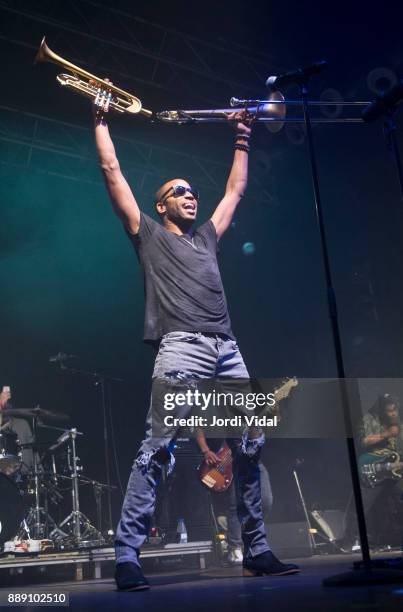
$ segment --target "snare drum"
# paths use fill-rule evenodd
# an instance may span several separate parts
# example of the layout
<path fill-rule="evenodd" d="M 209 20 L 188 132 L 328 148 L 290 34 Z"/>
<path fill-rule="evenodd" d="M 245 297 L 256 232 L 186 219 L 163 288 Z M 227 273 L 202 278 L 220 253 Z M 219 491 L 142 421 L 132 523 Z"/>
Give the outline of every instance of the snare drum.
<path fill-rule="evenodd" d="M 0 433 L 0 474 L 10 475 L 17 471 L 21 465 L 21 452 L 19 448 L 17 435 L 13 432 L 8 431 Z"/>

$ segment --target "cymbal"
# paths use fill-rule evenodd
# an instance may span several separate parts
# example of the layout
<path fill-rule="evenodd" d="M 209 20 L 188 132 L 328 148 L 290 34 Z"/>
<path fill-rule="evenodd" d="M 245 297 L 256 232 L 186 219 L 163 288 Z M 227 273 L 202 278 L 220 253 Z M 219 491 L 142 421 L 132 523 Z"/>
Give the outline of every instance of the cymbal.
<path fill-rule="evenodd" d="M 70 419 L 70 416 L 64 413 L 58 413 L 43 409 L 39 407 L 33 408 L 13 408 L 5 409 L 1 411 L 1 415 L 18 418 L 32 418 L 34 417 L 42 419 L 47 419 L 60 420 L 65 421 Z"/>

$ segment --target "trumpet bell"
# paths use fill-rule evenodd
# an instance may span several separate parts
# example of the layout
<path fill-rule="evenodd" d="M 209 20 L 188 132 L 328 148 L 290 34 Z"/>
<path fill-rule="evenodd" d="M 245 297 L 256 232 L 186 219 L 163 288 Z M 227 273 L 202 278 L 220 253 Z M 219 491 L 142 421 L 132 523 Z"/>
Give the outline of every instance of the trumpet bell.
<path fill-rule="evenodd" d="M 285 99 L 280 91 L 274 91 L 269 97 L 269 103 L 264 105 L 265 109 L 265 113 L 267 117 L 272 118 L 277 120 L 265 122 L 266 129 L 272 133 L 278 133 L 282 129 L 284 125 L 284 121 L 286 114 L 286 110 Z M 271 102 L 281 102 L 276 104 L 272 104 Z"/>
<path fill-rule="evenodd" d="M 51 55 L 52 53 L 47 45 L 45 41 L 45 37 L 43 37 L 39 48 L 34 60 L 34 64 L 35 64 L 39 62 L 51 61 Z"/>
<path fill-rule="evenodd" d="M 273 91 L 270 95 L 267 101 L 263 102 L 258 100 L 252 100 L 246 101 L 235 98 L 231 98 L 230 102 L 233 111 L 241 110 L 241 108 L 245 108 L 256 115 L 256 120 L 264 122 L 268 130 L 273 133 L 279 132 L 283 127 L 286 114 L 285 98 L 280 91 Z"/>

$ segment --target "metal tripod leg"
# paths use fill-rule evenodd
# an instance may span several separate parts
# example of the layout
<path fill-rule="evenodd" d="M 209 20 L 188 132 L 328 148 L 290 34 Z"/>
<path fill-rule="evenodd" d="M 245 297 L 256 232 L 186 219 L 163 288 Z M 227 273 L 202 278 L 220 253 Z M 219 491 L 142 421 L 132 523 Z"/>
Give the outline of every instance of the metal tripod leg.
<path fill-rule="evenodd" d="M 80 511 L 79 494 L 79 478 L 78 474 L 81 468 L 79 465 L 79 459 L 76 452 L 76 445 L 75 441 L 77 436 L 78 431 L 74 428 L 69 431 L 69 436 L 70 446 L 68 450 L 69 456 L 69 464 L 71 472 L 72 492 L 72 512 L 60 523 L 59 528 L 61 529 L 66 525 L 73 536 L 75 545 L 79 547 L 84 547 L 98 545 L 104 543 L 104 539 L 101 533 L 93 526 L 88 518 Z"/>

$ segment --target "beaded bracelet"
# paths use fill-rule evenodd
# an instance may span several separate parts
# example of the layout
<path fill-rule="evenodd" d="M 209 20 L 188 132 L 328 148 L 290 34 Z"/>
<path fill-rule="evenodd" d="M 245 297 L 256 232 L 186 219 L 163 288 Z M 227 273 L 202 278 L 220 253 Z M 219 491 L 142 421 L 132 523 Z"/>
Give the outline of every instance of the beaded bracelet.
<path fill-rule="evenodd" d="M 251 148 L 247 145 L 237 144 L 235 144 L 234 149 L 237 150 L 243 151 L 247 153 L 249 153 L 250 149 Z"/>

